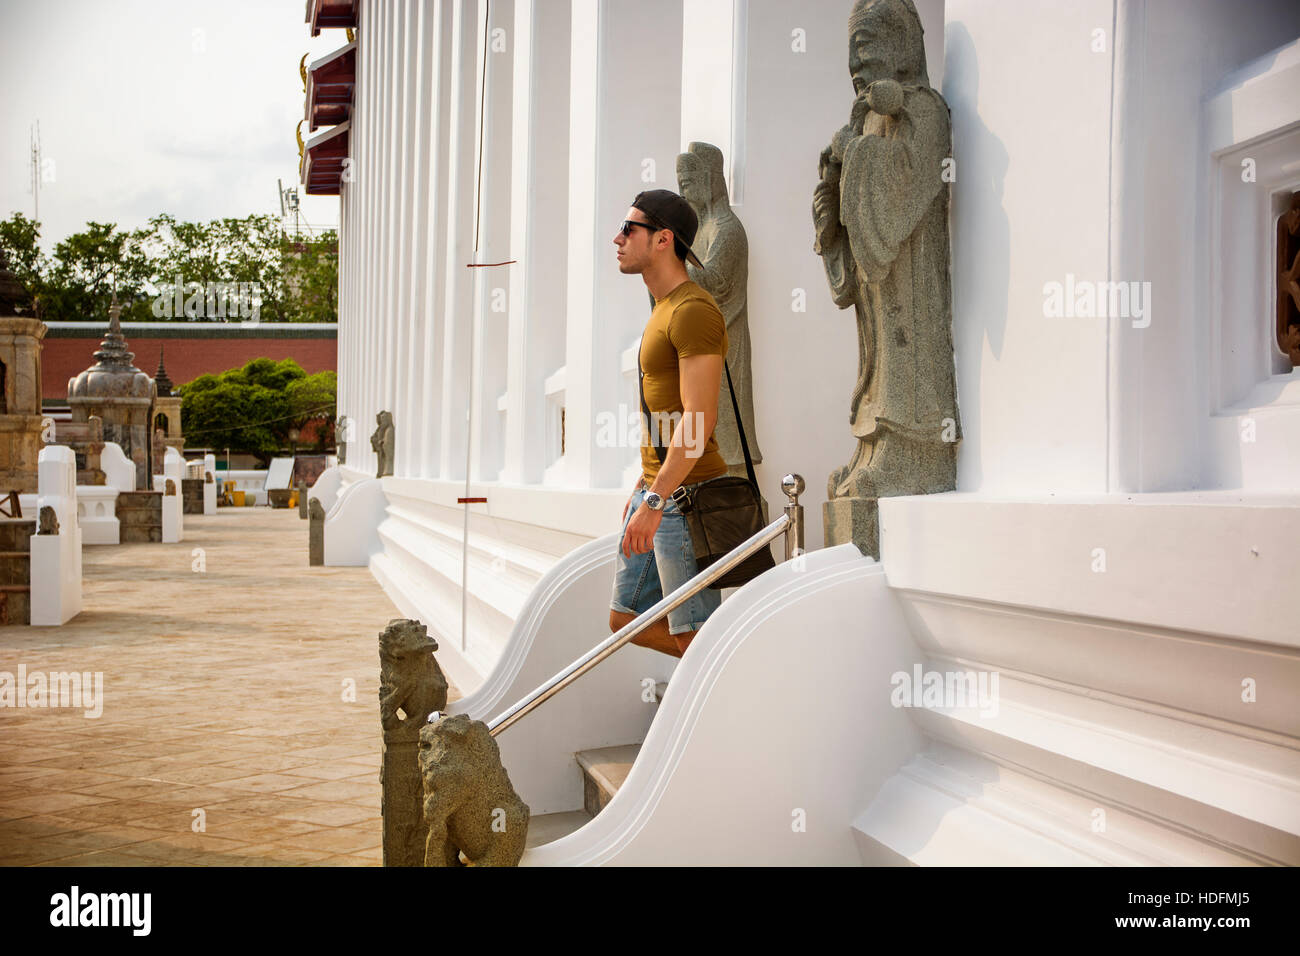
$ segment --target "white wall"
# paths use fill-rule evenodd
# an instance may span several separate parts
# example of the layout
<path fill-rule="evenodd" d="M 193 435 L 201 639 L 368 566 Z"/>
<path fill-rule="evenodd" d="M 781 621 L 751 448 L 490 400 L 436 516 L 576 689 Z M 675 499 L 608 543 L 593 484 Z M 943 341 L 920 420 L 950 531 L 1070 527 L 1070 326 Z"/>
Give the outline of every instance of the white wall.
<path fill-rule="evenodd" d="M 1106 408 L 1107 330 L 1104 320 L 1044 317 L 1043 284 L 1074 276 L 1100 282 L 1108 278 L 1107 242 L 1112 4 L 1106 0 L 1085 0 L 1067 5 L 1015 0 L 993 4 L 968 0 L 949 0 L 946 8 L 944 93 L 952 111 L 956 178 L 952 190 L 954 332 L 959 400 L 964 439 L 959 455 L 958 489 L 996 493 L 1104 491 L 1107 455 Z M 1092 53 L 1093 29 L 1104 30 L 1106 53 Z"/>
<path fill-rule="evenodd" d="M 1124 323 L 1117 328 L 1113 418 L 1112 490 L 1157 491 L 1204 487 L 1209 414 L 1242 397 L 1257 376 L 1222 397 L 1214 393 L 1215 366 L 1225 352 L 1254 357 L 1246 336 L 1214 339 L 1209 232 L 1217 227 L 1211 207 L 1211 156 L 1202 126 L 1203 101 L 1221 88 L 1228 72 L 1300 35 L 1300 6 L 1289 0 L 1263 0 L 1250 4 L 1247 17 L 1241 5 L 1217 0 L 1130 0 L 1118 4 L 1121 34 L 1127 32 L 1129 42 L 1121 42 L 1117 71 L 1128 92 L 1117 122 L 1114 269 L 1151 282 L 1155 306 L 1150 327 L 1141 330 Z M 1272 314 L 1251 317 L 1268 327 L 1271 340 Z M 1253 272 L 1259 261 L 1231 264 Z"/>

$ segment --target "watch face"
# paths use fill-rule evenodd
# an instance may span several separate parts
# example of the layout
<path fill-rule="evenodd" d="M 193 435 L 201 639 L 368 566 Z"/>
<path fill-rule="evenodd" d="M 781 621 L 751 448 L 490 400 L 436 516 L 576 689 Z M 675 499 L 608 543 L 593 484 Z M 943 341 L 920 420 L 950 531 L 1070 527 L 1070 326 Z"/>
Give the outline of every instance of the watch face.
<path fill-rule="evenodd" d="M 646 495 L 645 502 L 652 510 L 660 510 L 663 505 L 663 498 L 659 494 L 652 492 Z"/>

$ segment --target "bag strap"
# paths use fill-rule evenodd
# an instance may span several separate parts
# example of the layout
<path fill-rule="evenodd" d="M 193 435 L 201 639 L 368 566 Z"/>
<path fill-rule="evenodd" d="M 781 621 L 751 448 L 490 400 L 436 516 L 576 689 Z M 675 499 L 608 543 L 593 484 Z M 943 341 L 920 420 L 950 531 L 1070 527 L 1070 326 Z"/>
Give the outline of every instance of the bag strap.
<path fill-rule="evenodd" d="M 747 469 L 748 479 L 757 491 L 758 485 L 746 436 L 745 431 L 728 366 L 724 357 L 724 369 L 726 373 L 733 409 Z"/>
<path fill-rule="evenodd" d="M 749 482 L 757 489 L 758 485 L 746 436 L 728 364 L 724 357 L 724 366 L 734 414 L 744 455 Z M 661 466 L 666 461 L 666 449 L 662 444 L 657 428 L 652 428 L 652 418 L 645 399 L 643 385 L 644 374 L 640 361 L 641 346 L 639 343 L 637 352 L 638 372 L 638 383 L 641 407 L 651 439 Z"/>

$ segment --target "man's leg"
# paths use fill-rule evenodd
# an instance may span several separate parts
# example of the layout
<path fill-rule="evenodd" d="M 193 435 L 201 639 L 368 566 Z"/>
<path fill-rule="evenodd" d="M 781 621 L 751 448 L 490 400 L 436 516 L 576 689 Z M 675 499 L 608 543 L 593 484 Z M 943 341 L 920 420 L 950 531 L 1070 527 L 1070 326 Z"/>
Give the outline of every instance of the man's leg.
<path fill-rule="evenodd" d="M 656 621 L 633 639 L 631 643 L 677 657 L 681 657 L 690 639 L 694 637 L 694 632 L 674 636 L 670 634 L 668 620 L 664 617 Z M 615 632 L 634 620 L 636 615 L 610 610 L 610 625 L 611 633 Z"/>

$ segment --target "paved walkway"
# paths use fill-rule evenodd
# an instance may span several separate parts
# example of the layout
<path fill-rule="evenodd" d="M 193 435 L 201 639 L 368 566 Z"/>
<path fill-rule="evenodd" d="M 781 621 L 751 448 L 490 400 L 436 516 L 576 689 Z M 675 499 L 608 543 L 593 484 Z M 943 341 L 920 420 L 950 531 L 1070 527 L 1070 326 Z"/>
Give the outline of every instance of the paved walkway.
<path fill-rule="evenodd" d="M 7 674 L 47 672 L 102 672 L 102 715 L 87 718 L 85 707 L 0 706 L 0 865 L 379 865 L 381 858 L 377 634 L 398 612 L 365 568 L 308 568 L 307 525 L 293 510 L 222 509 L 213 517 L 185 515 L 185 542 L 84 548 L 84 611 L 62 628 L 0 627 L 0 693 Z"/>

